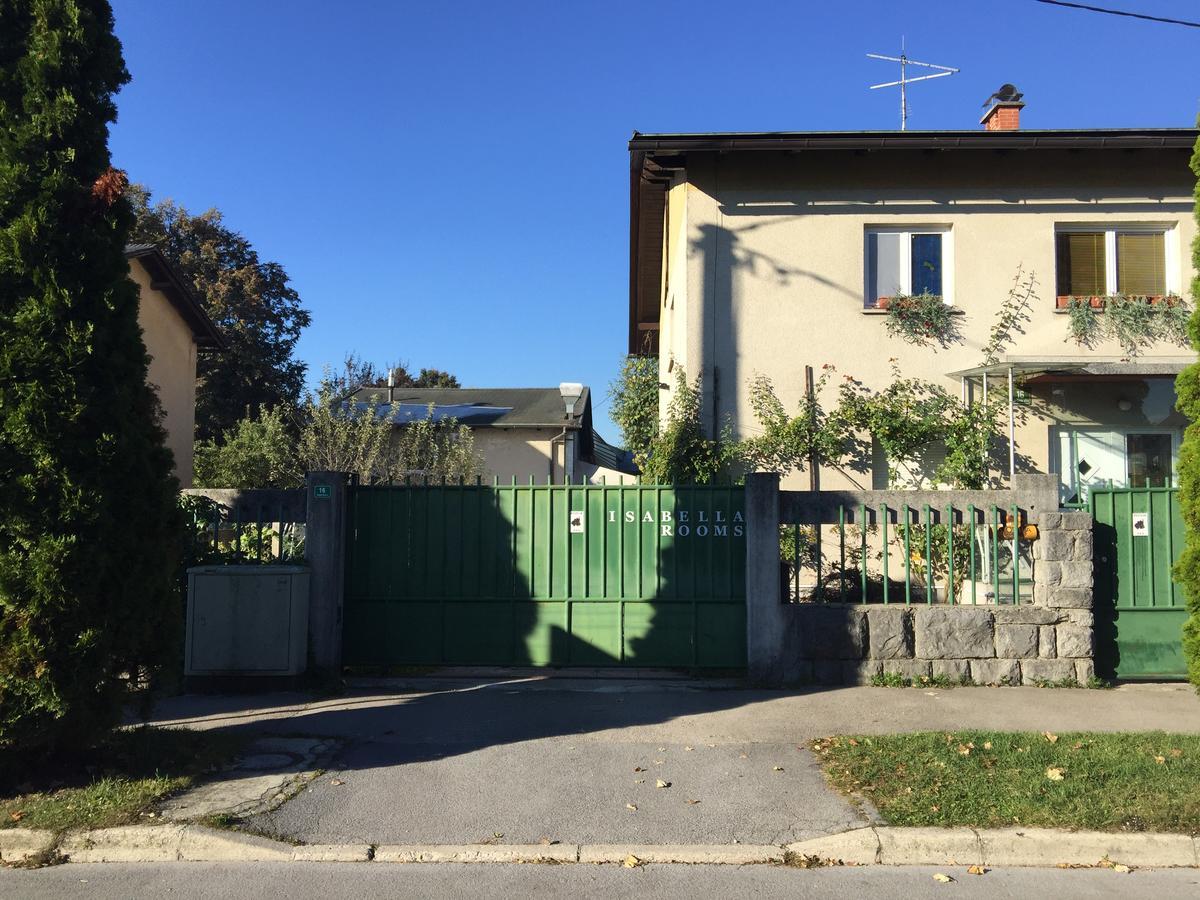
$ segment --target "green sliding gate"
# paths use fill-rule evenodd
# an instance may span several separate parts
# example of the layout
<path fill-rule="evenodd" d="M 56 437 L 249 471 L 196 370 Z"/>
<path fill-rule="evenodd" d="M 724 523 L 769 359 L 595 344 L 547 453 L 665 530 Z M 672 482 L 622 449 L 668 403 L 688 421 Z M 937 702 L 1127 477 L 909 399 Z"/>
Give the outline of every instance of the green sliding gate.
<path fill-rule="evenodd" d="M 1172 578 L 1171 569 L 1183 546 L 1184 528 L 1180 513 L 1177 488 L 1091 489 L 1089 501 L 1094 520 L 1094 556 L 1097 671 L 1101 676 L 1128 679 L 1186 678 L 1186 666 L 1181 647 L 1181 629 L 1187 615 L 1182 591 Z"/>
<path fill-rule="evenodd" d="M 343 659 L 347 665 L 478 665 L 736 667 L 745 666 L 745 532 L 742 488 L 591 485 L 357 486 L 349 490 Z"/>

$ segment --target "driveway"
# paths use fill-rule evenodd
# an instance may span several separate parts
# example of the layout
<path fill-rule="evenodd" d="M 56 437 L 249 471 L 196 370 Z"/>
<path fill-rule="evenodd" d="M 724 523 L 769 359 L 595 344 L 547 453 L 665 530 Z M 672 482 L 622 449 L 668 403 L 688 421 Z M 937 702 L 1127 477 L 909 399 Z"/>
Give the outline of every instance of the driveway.
<path fill-rule="evenodd" d="M 1040 730 L 1200 730 L 1200 701 L 1186 685 L 1131 686 L 1105 691 L 1024 688 L 749 690 L 703 681 L 590 679 L 511 675 L 492 678 L 427 679 L 359 685 L 346 696 L 317 701 L 299 696 L 174 698 L 159 709 L 158 722 L 263 734 L 314 735 L 339 739 L 342 749 L 327 771 L 282 808 L 253 818 L 249 824 L 271 835 L 313 843 L 532 843 L 558 841 L 574 843 L 779 844 L 858 827 L 866 822 L 863 813 L 827 789 L 805 740 L 833 733 L 987 728 Z"/>

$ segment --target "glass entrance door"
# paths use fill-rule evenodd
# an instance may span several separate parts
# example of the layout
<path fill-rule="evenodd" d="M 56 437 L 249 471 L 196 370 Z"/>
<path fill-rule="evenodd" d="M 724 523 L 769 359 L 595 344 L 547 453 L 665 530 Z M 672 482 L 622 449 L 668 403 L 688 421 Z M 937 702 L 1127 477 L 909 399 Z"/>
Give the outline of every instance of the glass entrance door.
<path fill-rule="evenodd" d="M 1057 452 L 1051 466 L 1060 474 L 1060 493 L 1062 504 L 1070 506 L 1082 506 L 1087 504 L 1089 492 L 1092 488 L 1169 487 L 1174 485 L 1174 469 L 1180 433 L 1177 429 L 1138 429 L 1056 428 L 1058 439 L 1051 444 Z"/>

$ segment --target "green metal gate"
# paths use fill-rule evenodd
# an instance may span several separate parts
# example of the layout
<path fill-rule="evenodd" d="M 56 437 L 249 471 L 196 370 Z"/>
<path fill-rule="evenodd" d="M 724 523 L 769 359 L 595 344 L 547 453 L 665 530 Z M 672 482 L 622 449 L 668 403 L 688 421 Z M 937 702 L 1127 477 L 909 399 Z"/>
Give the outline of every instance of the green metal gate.
<path fill-rule="evenodd" d="M 1183 546 L 1184 528 L 1180 513 L 1177 488 L 1091 489 L 1089 501 L 1094 521 L 1094 556 L 1097 671 L 1101 676 L 1128 679 L 1186 678 L 1186 666 L 1181 647 L 1181 630 L 1187 615 L 1182 591 L 1174 581 L 1170 571 Z"/>
<path fill-rule="evenodd" d="M 740 667 L 745 665 L 745 558 L 744 495 L 741 487 L 693 487 L 578 485 L 353 486 L 349 495 L 343 655 L 347 665 L 474 665 Z"/>

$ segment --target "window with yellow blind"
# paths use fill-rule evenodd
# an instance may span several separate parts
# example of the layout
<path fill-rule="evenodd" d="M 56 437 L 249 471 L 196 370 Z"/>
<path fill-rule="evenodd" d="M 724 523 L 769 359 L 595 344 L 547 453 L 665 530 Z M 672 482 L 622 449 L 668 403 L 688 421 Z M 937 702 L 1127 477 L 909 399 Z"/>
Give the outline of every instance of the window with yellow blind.
<path fill-rule="evenodd" d="M 1163 233 L 1121 233 L 1116 234 L 1117 246 L 1117 294 L 1159 296 L 1166 294 L 1165 237 Z"/>
<path fill-rule="evenodd" d="M 1062 296 L 1091 296 L 1107 294 L 1106 279 L 1106 237 L 1103 231 L 1091 232 L 1070 232 L 1057 234 L 1057 295 Z"/>
<path fill-rule="evenodd" d="M 1168 230 L 1161 228 L 1131 226 L 1106 229 L 1083 226 L 1061 226 L 1056 233 L 1056 295 L 1083 297 L 1122 294 L 1132 296 L 1162 296 L 1176 290 L 1170 279 Z"/>

